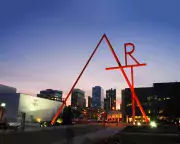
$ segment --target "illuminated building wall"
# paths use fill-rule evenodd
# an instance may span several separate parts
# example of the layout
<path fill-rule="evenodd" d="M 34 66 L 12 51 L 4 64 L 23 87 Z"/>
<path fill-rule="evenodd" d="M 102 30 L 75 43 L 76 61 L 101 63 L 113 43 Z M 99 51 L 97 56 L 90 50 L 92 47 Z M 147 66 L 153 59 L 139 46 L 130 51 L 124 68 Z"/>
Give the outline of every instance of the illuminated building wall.
<path fill-rule="evenodd" d="M 141 88 L 134 88 L 134 89 L 139 100 L 140 101 L 143 108 L 146 113 L 147 116 L 151 115 L 154 110 L 155 107 L 154 106 L 152 102 L 152 99 L 154 99 L 154 96 L 153 87 L 143 87 Z M 125 118 L 126 116 L 131 117 L 132 115 L 132 97 L 131 90 L 128 88 L 126 88 L 126 89 L 122 91 L 122 106 L 121 110 L 122 110 L 123 119 L 125 122 L 126 118 Z M 142 115 L 139 108 L 136 102 L 135 110 L 135 114 L 136 116 L 140 116 Z M 151 98 L 151 101 L 147 100 L 150 98 Z"/>
<path fill-rule="evenodd" d="M 179 114 L 180 107 L 179 103 L 180 99 L 180 82 L 171 82 L 167 83 L 155 83 L 153 84 L 155 96 L 156 98 L 156 105 L 157 113 L 158 117 L 179 117 L 180 119 L 180 112 Z"/>
<path fill-rule="evenodd" d="M 118 120 L 118 122 L 122 121 L 122 113 L 120 111 L 116 110 L 112 111 L 109 111 L 107 114 L 107 119 L 108 121 L 112 121 L 117 122 Z"/>
<path fill-rule="evenodd" d="M 7 118 L 9 121 L 13 121 L 20 120 L 21 116 L 21 112 L 25 112 L 26 114 L 26 121 L 32 122 L 37 120 L 46 120 L 50 121 L 53 117 L 62 103 L 60 102 L 50 100 L 33 96 L 29 95 L 16 93 L 10 94 L 4 93 L 6 94 L 0 94 L 0 100 L 1 104 L 2 102 L 6 104 L 5 109 L 6 107 L 6 112 Z"/>
<path fill-rule="evenodd" d="M 26 121 L 32 121 L 37 119 L 46 120 L 52 120 L 53 117 L 62 103 L 60 102 L 50 100 L 36 97 L 30 96 L 31 95 L 20 94 L 19 109 L 18 107 L 19 112 L 25 112 L 26 114 Z"/>
<path fill-rule="evenodd" d="M 135 88 L 135 91 L 139 100 L 147 115 L 148 116 L 152 119 L 158 119 L 161 117 L 172 117 L 172 116 L 176 117 L 180 117 L 180 115 L 179 111 L 180 107 L 179 103 L 180 99 L 179 94 L 180 96 L 180 82 L 171 82 L 167 83 L 155 83 L 154 82 L 153 87 Z M 132 115 L 132 97 L 131 92 L 129 88 L 124 89 L 126 90 L 122 90 L 122 105 L 121 109 L 123 116 L 123 120 L 127 119 L 125 118 L 126 116 L 131 117 Z M 136 106 L 136 116 L 141 116 L 140 110 L 139 109 L 137 105 Z"/>

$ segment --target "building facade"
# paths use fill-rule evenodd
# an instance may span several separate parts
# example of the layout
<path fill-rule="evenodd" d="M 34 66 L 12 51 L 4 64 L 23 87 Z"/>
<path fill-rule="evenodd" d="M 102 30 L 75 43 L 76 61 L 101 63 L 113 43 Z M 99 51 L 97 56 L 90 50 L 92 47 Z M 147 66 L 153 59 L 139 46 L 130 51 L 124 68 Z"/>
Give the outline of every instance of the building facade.
<path fill-rule="evenodd" d="M 2 93 L 4 94 L 0 94 L 0 103 L 4 103 L 5 104 L 4 106 L 6 110 L 6 114 L 8 122 L 9 121 L 20 121 L 21 119 L 21 113 L 25 113 L 26 115 L 25 121 L 30 122 L 47 121 L 51 121 L 58 109 L 61 105 L 63 103 L 56 101 L 54 101 L 46 99 L 20 93 Z"/>
<path fill-rule="evenodd" d="M 138 98 L 147 116 L 151 119 L 160 119 L 170 117 L 180 117 L 180 115 L 178 111 L 180 108 L 179 103 L 178 103 L 180 100 L 179 94 L 180 96 L 180 83 L 178 82 L 174 82 L 170 83 L 155 83 L 154 82 L 153 87 L 135 88 L 135 91 Z M 132 111 L 132 99 L 131 90 L 128 88 L 124 89 L 126 90 L 122 90 L 122 103 L 121 108 L 124 122 L 125 121 L 131 121 Z M 135 114 L 137 118 L 141 119 L 142 114 L 141 113 L 137 104 L 136 105 L 135 110 Z"/>
<path fill-rule="evenodd" d="M 155 110 L 157 114 L 158 118 L 169 117 L 169 118 L 176 117 L 180 118 L 180 112 L 179 114 L 180 107 L 180 103 L 179 105 L 180 99 L 180 82 L 170 82 L 168 83 L 155 83 L 153 84 L 155 101 L 156 101 Z"/>
<path fill-rule="evenodd" d="M 86 108 L 86 99 L 84 97 L 84 108 Z"/>
<path fill-rule="evenodd" d="M 122 120 L 122 115 L 121 111 L 117 110 L 115 110 L 107 112 L 107 121 L 112 122 L 121 122 Z"/>
<path fill-rule="evenodd" d="M 147 116 L 150 116 L 150 111 L 155 107 L 153 107 L 151 102 L 149 101 L 148 100 L 149 97 L 153 97 L 154 93 L 153 92 L 153 88 L 151 87 L 143 87 L 141 88 L 134 88 L 136 94 Z M 132 120 L 132 97 L 131 90 L 128 88 L 127 88 L 123 91 L 122 92 L 122 108 L 123 120 L 125 120 L 127 121 L 127 118 L 129 122 L 133 121 Z M 138 106 L 136 102 L 135 109 L 135 115 L 138 119 L 140 115 L 141 117 L 142 115 Z M 128 117 L 128 118 L 123 117 L 125 116 Z"/>
<path fill-rule="evenodd" d="M 104 91 L 100 86 L 96 86 L 92 88 L 92 107 L 95 108 L 99 108 L 104 109 Z"/>
<path fill-rule="evenodd" d="M 40 94 L 37 94 L 37 97 L 39 97 L 51 100 L 58 101 L 62 102 L 62 98 L 63 92 L 58 90 L 48 89 L 40 91 Z"/>
<path fill-rule="evenodd" d="M 92 99 L 89 95 L 88 97 L 88 108 L 91 109 L 92 105 Z"/>
<path fill-rule="evenodd" d="M 116 110 L 116 89 L 112 89 L 112 88 L 108 90 L 106 90 L 106 97 L 104 101 L 104 103 L 105 107 L 104 107 L 106 111 L 115 110 Z"/>
<path fill-rule="evenodd" d="M 110 99 L 109 98 L 105 98 L 104 101 L 104 109 L 106 112 L 110 111 Z"/>
<path fill-rule="evenodd" d="M 74 89 L 71 96 L 71 106 L 74 108 L 79 107 L 77 108 L 83 109 L 84 108 L 84 104 L 85 92 L 79 89 Z"/>
<path fill-rule="evenodd" d="M 17 89 L 13 87 L 8 86 L 0 84 L 0 93 L 16 93 L 17 91 Z"/>

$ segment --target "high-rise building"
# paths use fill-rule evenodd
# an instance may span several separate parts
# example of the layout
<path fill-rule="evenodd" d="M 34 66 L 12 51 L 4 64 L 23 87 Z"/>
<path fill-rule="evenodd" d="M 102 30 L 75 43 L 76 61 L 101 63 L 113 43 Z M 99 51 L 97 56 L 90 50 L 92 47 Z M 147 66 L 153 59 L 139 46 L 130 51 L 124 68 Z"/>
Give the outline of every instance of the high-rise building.
<path fill-rule="evenodd" d="M 78 107 L 81 109 L 85 108 L 84 107 L 84 102 L 85 92 L 79 89 L 74 89 L 71 96 L 71 105 L 73 108 Z"/>
<path fill-rule="evenodd" d="M 116 110 L 116 89 L 112 89 L 112 88 L 108 90 L 106 90 L 106 94 L 107 108 L 105 109 L 110 110 Z"/>
<path fill-rule="evenodd" d="M 86 108 L 86 99 L 84 97 L 84 108 Z"/>
<path fill-rule="evenodd" d="M 104 109 L 106 112 L 110 111 L 110 99 L 109 98 L 105 98 L 104 101 Z"/>
<path fill-rule="evenodd" d="M 92 106 L 92 99 L 89 95 L 88 97 L 88 108 L 91 108 Z"/>
<path fill-rule="evenodd" d="M 92 88 L 92 107 L 95 108 L 99 108 L 104 109 L 104 91 L 100 86 L 96 86 Z"/>
<path fill-rule="evenodd" d="M 63 92 L 59 90 L 47 89 L 45 90 L 40 91 L 40 94 L 37 94 L 37 97 L 39 97 L 52 100 L 57 101 L 61 101 L 62 103 L 62 96 Z"/>

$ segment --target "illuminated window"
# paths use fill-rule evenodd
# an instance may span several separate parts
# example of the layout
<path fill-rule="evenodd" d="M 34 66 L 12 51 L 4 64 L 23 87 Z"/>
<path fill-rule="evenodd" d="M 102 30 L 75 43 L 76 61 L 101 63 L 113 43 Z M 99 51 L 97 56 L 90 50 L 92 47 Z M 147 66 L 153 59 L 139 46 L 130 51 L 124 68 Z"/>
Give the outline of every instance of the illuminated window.
<path fill-rule="evenodd" d="M 133 104 L 127 104 L 127 106 L 131 106 Z"/>

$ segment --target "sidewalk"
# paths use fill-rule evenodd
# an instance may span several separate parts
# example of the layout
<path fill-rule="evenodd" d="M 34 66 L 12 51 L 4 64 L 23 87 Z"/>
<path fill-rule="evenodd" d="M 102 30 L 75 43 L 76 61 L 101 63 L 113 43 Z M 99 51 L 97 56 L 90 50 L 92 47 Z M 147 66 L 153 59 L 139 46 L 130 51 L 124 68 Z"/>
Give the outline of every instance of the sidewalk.
<path fill-rule="evenodd" d="M 75 137 L 67 142 L 67 140 L 66 139 L 52 144 L 92 144 L 97 141 L 102 139 L 109 138 L 107 137 L 112 136 L 124 129 L 126 127 L 114 127 L 112 128 L 106 128 L 102 130 L 96 132 L 90 133 L 83 135 Z"/>

